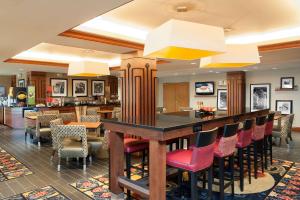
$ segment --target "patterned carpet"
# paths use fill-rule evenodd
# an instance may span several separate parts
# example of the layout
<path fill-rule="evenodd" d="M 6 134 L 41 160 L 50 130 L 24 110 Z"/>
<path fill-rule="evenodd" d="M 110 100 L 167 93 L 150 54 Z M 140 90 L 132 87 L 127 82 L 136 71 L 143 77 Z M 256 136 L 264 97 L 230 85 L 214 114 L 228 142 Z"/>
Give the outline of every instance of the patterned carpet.
<path fill-rule="evenodd" d="M 252 184 L 248 184 L 247 178 L 245 178 L 245 189 L 242 193 L 239 189 L 239 181 L 235 181 L 235 195 L 233 199 L 230 193 L 230 188 L 226 189 L 225 199 L 227 200 L 231 199 L 240 200 L 265 200 L 263 199 L 272 200 L 283 199 L 288 200 L 292 199 L 294 200 L 299 199 L 300 185 L 300 164 L 295 164 L 292 162 L 280 160 L 274 160 L 272 165 L 264 174 L 260 173 L 258 179 L 252 178 Z M 108 188 L 108 180 L 107 176 L 98 176 L 84 180 L 80 180 L 76 183 L 72 183 L 71 186 L 90 197 L 91 199 L 100 200 L 107 200 L 112 198 Z M 168 180 L 167 185 L 167 200 L 191 199 L 189 198 L 181 198 L 178 194 L 178 187 L 176 183 L 171 180 Z M 135 180 L 142 178 L 140 170 L 132 169 L 132 179 Z M 184 196 L 189 196 L 189 190 L 190 192 L 188 181 L 183 186 Z M 201 190 L 200 188 L 199 193 L 201 199 L 206 199 L 207 195 L 206 190 Z M 218 199 L 218 187 L 214 187 L 214 199 Z M 140 167 L 140 164 L 136 164 L 137 167 Z"/>
<path fill-rule="evenodd" d="M 34 190 L 27 192 L 22 193 L 11 197 L 6 198 L 3 200 L 69 200 L 69 199 L 53 187 L 51 186 L 45 186 L 45 187 Z"/>
<path fill-rule="evenodd" d="M 15 158 L 0 147 L 0 182 L 13 179 L 24 176 L 32 174 L 32 173 L 25 165 L 20 162 Z"/>

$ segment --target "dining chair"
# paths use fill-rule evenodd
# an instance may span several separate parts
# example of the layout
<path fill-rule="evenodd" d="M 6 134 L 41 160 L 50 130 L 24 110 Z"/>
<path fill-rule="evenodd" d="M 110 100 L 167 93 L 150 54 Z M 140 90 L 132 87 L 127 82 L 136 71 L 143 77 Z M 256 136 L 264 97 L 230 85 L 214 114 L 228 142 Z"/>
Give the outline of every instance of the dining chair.
<path fill-rule="evenodd" d="M 271 166 L 273 162 L 272 161 L 272 138 L 274 123 L 274 119 L 275 113 L 273 112 L 271 113 L 269 113 L 267 117 L 265 130 L 264 139 L 264 154 L 265 162 L 264 160 L 265 168 L 266 170 L 268 166 L 268 156 L 270 159 L 270 164 Z"/>
<path fill-rule="evenodd" d="M 96 115 L 87 115 L 83 116 L 83 114 L 80 118 L 80 121 L 83 122 L 100 122 L 100 116 Z"/>
<path fill-rule="evenodd" d="M 33 132 L 34 135 L 37 139 L 39 148 L 41 145 L 41 137 L 49 137 L 51 134 L 50 121 L 57 119 L 57 115 L 54 115 L 48 114 L 46 115 L 38 115 L 36 121 L 36 128 Z"/>
<path fill-rule="evenodd" d="M 285 116 L 281 118 L 281 129 L 278 131 L 273 131 L 273 136 L 275 139 L 279 139 L 279 146 L 281 146 L 281 142 L 283 138 L 284 140 L 285 138 L 286 144 L 289 144 L 289 140 L 292 141 L 293 141 L 292 136 L 292 127 L 294 118 L 294 114 L 290 114 L 290 115 Z"/>
<path fill-rule="evenodd" d="M 240 186 L 240 190 L 243 191 L 244 189 L 244 149 L 247 149 L 247 160 L 248 180 L 250 185 L 251 183 L 251 160 L 250 147 L 252 140 L 253 129 L 254 121 L 253 119 L 246 119 L 243 124 L 243 128 L 238 131 L 238 138 L 237 142 L 236 147 L 238 150 L 238 158 L 239 174 Z"/>
<path fill-rule="evenodd" d="M 69 122 L 76 122 L 77 120 L 76 114 L 73 112 L 71 113 L 60 113 L 58 116 L 58 118 L 61 118 L 65 124 Z"/>
<path fill-rule="evenodd" d="M 42 111 L 44 115 L 58 115 L 60 113 L 59 110 L 46 110 Z"/>
<path fill-rule="evenodd" d="M 25 141 L 27 141 L 27 135 L 29 134 L 32 139 L 33 135 L 33 134 L 36 128 L 36 122 L 33 120 L 26 118 L 29 117 L 34 116 L 34 117 L 42 114 L 43 113 L 39 112 L 28 111 L 24 113 L 24 121 Z"/>
<path fill-rule="evenodd" d="M 257 179 L 258 171 L 258 162 L 260 162 L 261 166 L 262 173 L 264 173 L 264 138 L 266 127 L 266 116 L 258 116 L 260 117 L 256 117 L 256 123 L 253 129 L 252 142 L 253 146 L 254 164 L 254 171 L 255 179 Z M 260 159 L 258 159 L 258 157 L 260 154 Z"/>
<path fill-rule="evenodd" d="M 99 108 L 88 108 L 86 111 L 86 115 L 98 115 Z"/>
<path fill-rule="evenodd" d="M 57 134 L 55 128 L 58 125 L 62 125 L 64 124 L 62 118 L 60 118 L 50 121 L 51 136 L 52 140 L 52 153 L 50 159 L 51 160 L 53 160 L 54 157 L 56 152 L 57 152 L 58 148 L 57 138 Z"/>
<path fill-rule="evenodd" d="M 235 149 L 237 142 L 237 133 L 239 125 L 239 123 L 236 123 L 232 124 L 227 124 L 224 126 L 224 130 L 222 135 L 221 138 L 217 139 L 214 151 L 214 157 L 218 163 L 219 169 L 218 167 L 219 189 L 219 199 L 223 200 L 224 198 L 224 190 L 228 185 L 224 185 L 225 174 L 224 171 L 225 162 L 225 158 L 229 158 L 229 163 L 230 163 L 229 167 L 230 171 L 230 181 L 229 183 L 231 187 L 231 191 L 232 197 L 234 194 L 234 157 Z"/>
<path fill-rule="evenodd" d="M 217 134 L 217 128 L 209 131 L 200 131 L 195 133 L 196 137 L 196 141 L 195 145 L 189 149 L 185 150 L 178 150 L 167 153 L 167 165 L 178 169 L 178 176 L 179 188 L 182 184 L 182 171 L 188 171 L 190 175 L 191 179 L 191 199 L 198 199 L 198 193 L 197 189 L 198 175 L 203 174 L 205 175 L 208 170 L 208 199 L 212 199 L 212 194 L 213 172 L 212 167 L 214 158 L 214 154 L 215 142 Z M 182 195 L 181 188 L 180 189 L 180 196 Z"/>
<path fill-rule="evenodd" d="M 114 107 L 113 110 L 112 114 L 112 118 L 120 118 L 121 117 L 121 113 L 122 109 L 119 107 Z"/>
<path fill-rule="evenodd" d="M 86 171 L 86 158 L 88 157 L 89 149 L 87 142 L 86 127 L 83 125 L 56 125 L 54 128 L 56 135 L 57 140 L 58 156 L 58 160 L 57 171 L 61 171 L 61 158 L 83 158 L 83 171 Z M 68 140 L 68 142 L 66 142 L 65 138 L 80 138 L 80 141 Z"/>

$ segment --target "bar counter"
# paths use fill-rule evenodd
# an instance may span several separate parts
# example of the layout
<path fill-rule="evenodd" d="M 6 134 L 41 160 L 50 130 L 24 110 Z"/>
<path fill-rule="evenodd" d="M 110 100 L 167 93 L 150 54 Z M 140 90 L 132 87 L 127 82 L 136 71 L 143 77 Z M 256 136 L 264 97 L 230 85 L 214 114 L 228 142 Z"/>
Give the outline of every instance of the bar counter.
<path fill-rule="evenodd" d="M 172 139 L 193 135 L 195 131 L 208 130 L 217 127 L 221 127 L 229 123 L 244 121 L 246 119 L 268 114 L 270 109 L 268 109 L 251 112 L 248 110 L 241 114 L 233 115 L 228 115 L 223 112 L 217 112 L 213 115 L 201 115 L 199 112 L 191 111 L 163 114 L 156 114 L 153 122 L 139 123 L 131 122 L 126 120 L 118 119 L 103 119 L 105 129 L 111 130 L 109 135 L 110 141 L 110 189 L 113 193 L 118 194 L 123 192 L 122 186 L 140 195 L 145 198 L 152 200 L 166 200 L 166 141 Z M 150 159 L 149 164 L 149 176 L 148 180 L 135 181 L 127 179 L 124 175 L 124 134 L 128 134 L 144 138 L 149 139 L 149 154 Z M 192 138 L 190 142 L 194 142 Z"/>

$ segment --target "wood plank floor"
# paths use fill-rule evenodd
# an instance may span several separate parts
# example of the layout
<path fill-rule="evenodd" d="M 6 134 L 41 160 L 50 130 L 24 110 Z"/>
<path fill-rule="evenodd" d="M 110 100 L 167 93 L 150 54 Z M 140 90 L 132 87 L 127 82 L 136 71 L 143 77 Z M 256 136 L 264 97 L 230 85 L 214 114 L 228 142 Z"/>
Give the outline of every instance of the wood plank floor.
<path fill-rule="evenodd" d="M 0 146 L 28 167 L 34 174 L 18 178 L 11 180 L 0 182 L 0 199 L 48 185 L 51 185 L 60 191 L 69 198 L 75 200 L 91 199 L 68 185 L 82 178 L 88 178 L 94 176 L 108 173 L 108 160 L 104 160 L 94 159 L 92 165 L 88 165 L 86 173 L 83 172 L 81 164 L 77 166 L 76 161 L 69 163 L 69 167 L 64 162 L 60 173 L 56 169 L 57 159 L 54 158 L 53 162 L 50 161 L 51 148 L 49 145 L 38 148 L 37 145 L 31 143 L 30 139 L 25 143 L 23 130 L 15 130 L 4 126 L 0 126 Z"/>

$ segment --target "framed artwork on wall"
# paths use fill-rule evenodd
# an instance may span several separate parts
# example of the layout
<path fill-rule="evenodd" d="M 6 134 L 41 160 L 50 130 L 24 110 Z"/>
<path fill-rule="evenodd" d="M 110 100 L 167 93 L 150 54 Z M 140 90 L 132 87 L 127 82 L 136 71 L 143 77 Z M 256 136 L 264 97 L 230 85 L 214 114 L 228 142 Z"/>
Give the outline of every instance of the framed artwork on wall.
<path fill-rule="evenodd" d="M 280 88 L 283 89 L 294 89 L 294 77 L 281 77 L 281 81 Z"/>
<path fill-rule="evenodd" d="M 63 79 L 51 78 L 50 81 L 50 83 L 52 91 L 52 96 L 55 97 L 63 97 L 67 96 L 68 92 L 67 94 L 68 86 L 68 81 L 67 79 Z"/>
<path fill-rule="evenodd" d="M 214 82 L 210 82 L 212 81 L 208 82 L 195 82 L 195 91 L 196 95 L 213 95 L 214 93 Z"/>
<path fill-rule="evenodd" d="M 88 82 L 87 80 L 79 79 L 72 79 L 72 86 L 73 96 L 76 97 L 83 97 L 87 96 L 88 92 Z"/>
<path fill-rule="evenodd" d="M 18 82 L 18 87 L 25 87 L 25 80 L 23 79 L 19 79 Z"/>
<path fill-rule="evenodd" d="M 92 96 L 100 96 L 104 95 L 105 91 L 105 81 L 101 80 L 92 80 Z"/>
<path fill-rule="evenodd" d="M 227 89 L 218 89 L 217 92 L 217 109 L 222 111 L 226 111 L 227 109 Z"/>
<path fill-rule="evenodd" d="M 293 101 L 291 100 L 276 100 L 276 111 L 280 111 L 282 115 L 283 114 L 292 114 L 293 112 Z"/>
<path fill-rule="evenodd" d="M 250 107 L 251 111 L 255 111 L 265 109 L 270 109 L 271 103 L 271 84 L 267 83 L 268 84 L 250 84 Z"/>
<path fill-rule="evenodd" d="M 5 97 L 6 95 L 6 93 L 5 86 L 0 86 L 0 97 Z"/>

